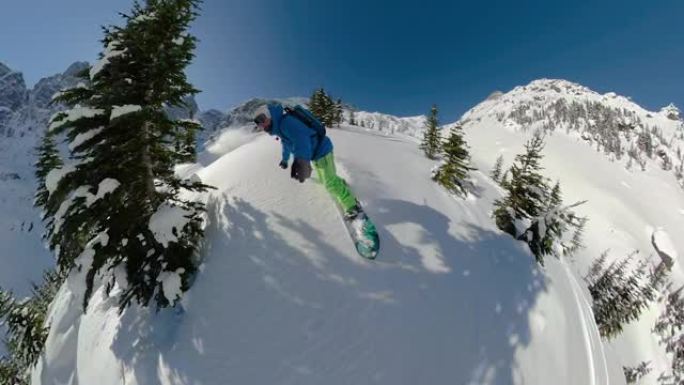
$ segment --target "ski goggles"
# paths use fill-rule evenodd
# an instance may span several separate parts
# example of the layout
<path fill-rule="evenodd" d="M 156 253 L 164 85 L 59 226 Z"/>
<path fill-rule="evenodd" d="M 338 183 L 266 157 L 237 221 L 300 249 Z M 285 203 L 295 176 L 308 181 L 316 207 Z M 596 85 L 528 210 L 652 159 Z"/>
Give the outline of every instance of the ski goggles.
<path fill-rule="evenodd" d="M 267 120 L 267 118 L 265 114 L 260 114 L 253 119 L 254 123 L 258 126 L 262 126 Z"/>

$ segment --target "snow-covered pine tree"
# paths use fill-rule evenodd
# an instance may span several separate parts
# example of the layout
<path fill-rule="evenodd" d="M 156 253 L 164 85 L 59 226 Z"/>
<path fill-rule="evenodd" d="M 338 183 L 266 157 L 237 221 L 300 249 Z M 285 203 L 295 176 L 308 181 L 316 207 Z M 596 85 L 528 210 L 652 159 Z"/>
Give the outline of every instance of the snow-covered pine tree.
<path fill-rule="evenodd" d="M 349 114 L 349 124 L 352 125 L 357 125 L 356 119 L 355 117 L 355 113 L 353 109 L 350 109 Z"/>
<path fill-rule="evenodd" d="M 526 143 L 526 152 L 516 156 L 514 163 L 506 173 L 510 175 L 510 179 L 503 177 L 501 185 L 507 192 L 507 196 L 494 202 L 495 209 L 493 215 L 498 227 L 516 238 L 528 244 L 538 263 L 543 264 L 545 255 L 553 255 L 557 257 L 571 253 L 582 246 L 581 237 L 586 219 L 576 215 L 571 209 L 583 203 L 579 202 L 568 206 L 562 206 L 559 183 L 554 189 L 549 188 L 549 180 L 541 175 L 542 168 L 540 164 L 542 157 L 541 152 L 544 145 L 542 136 L 535 136 Z M 572 232 L 572 238 L 567 242 L 565 237 Z"/>
<path fill-rule="evenodd" d="M 503 162 L 503 156 L 499 155 L 496 160 L 493 168 L 491 171 L 490 175 L 495 182 L 500 183 L 501 183 L 502 172 Z"/>
<path fill-rule="evenodd" d="M 57 134 L 65 133 L 70 143 L 72 165 L 57 172 L 62 174 L 48 200 L 47 215 L 54 217 L 54 229 L 48 234 L 51 248 L 56 249 L 60 271 L 67 271 L 77 266 L 86 271 L 87 289 L 83 300 L 85 309 L 97 277 L 102 279 L 108 291 L 116 284 L 122 289 L 119 299 L 122 309 L 134 299 L 146 306 L 152 298 L 160 306 L 172 305 L 189 286 L 197 265 L 197 253 L 202 234 L 204 204 L 186 197 L 182 193 L 206 191 L 207 186 L 196 180 L 182 180 L 173 173 L 177 163 L 193 161 L 195 156 L 195 133 L 202 127 L 195 121 L 171 119 L 164 110 L 169 106 L 184 106 L 183 97 L 199 92 L 188 83 L 184 70 L 192 60 L 196 39 L 188 33 L 189 25 L 197 15 L 199 0 L 146 0 L 144 5 L 136 1 L 124 27 L 113 26 L 105 28 L 104 44 L 106 48 L 99 61 L 89 71 L 90 84 L 65 91 L 55 100 L 66 104 L 72 108 L 52 118 L 50 128 Z"/>
<path fill-rule="evenodd" d="M 40 144 L 36 148 L 36 154 L 38 159 L 34 165 L 35 169 L 35 173 L 38 183 L 37 191 L 35 195 L 34 206 L 45 209 L 49 194 L 45 184 L 48 173 L 52 170 L 63 167 L 63 162 L 58 152 L 54 138 L 51 132 L 47 131 L 44 134 Z"/>
<path fill-rule="evenodd" d="M 502 200 L 496 200 L 494 214 L 497 226 L 502 230 L 517 238 L 525 233 L 529 227 L 531 218 L 540 215 L 547 199 L 547 192 L 549 188 L 547 181 L 540 173 L 542 168 L 540 164 L 543 141 L 541 137 L 536 136 L 525 144 L 526 152 L 515 157 L 514 163 L 509 170 L 510 178 L 503 186 L 509 194 Z"/>
<path fill-rule="evenodd" d="M 461 126 L 457 124 L 453 127 L 447 140 L 442 146 L 442 163 L 433 175 L 433 179 L 450 191 L 462 197 L 466 197 L 470 183 L 470 179 L 469 172 L 476 169 L 471 167 L 470 156 L 467 144 L 463 137 L 463 131 Z"/>
<path fill-rule="evenodd" d="M 544 227 L 546 236 L 540 236 L 539 239 L 540 244 L 537 246 L 544 255 L 553 254 L 558 256 L 557 250 L 564 255 L 569 255 L 580 249 L 584 246 L 582 239 L 587 218 L 576 215 L 571 209 L 583 203 L 579 202 L 569 206 L 563 206 L 562 194 L 559 181 L 558 180 L 552 189 L 542 216 L 532 221 L 537 223 L 538 227 Z M 564 239 L 566 234 L 573 234 L 568 240 Z"/>
<path fill-rule="evenodd" d="M 606 262 L 609 251 L 605 251 L 598 259 L 593 262 L 589 273 L 585 278 L 588 288 L 593 300 L 592 308 L 595 320 L 600 333 L 603 337 L 610 338 L 614 337 L 622 330 L 617 313 L 618 304 L 616 302 L 618 294 L 618 287 L 622 284 L 624 277 L 624 266 L 628 263 L 627 258 L 619 263 L 615 262 L 606 267 Z"/>
<path fill-rule="evenodd" d="M 315 117 L 322 121 L 324 114 L 324 105 L 323 107 L 324 102 L 323 100 L 325 96 L 325 92 L 323 88 L 320 88 L 313 91 L 309 101 L 309 109 Z"/>
<path fill-rule="evenodd" d="M 11 360 L 11 358 L 3 356 L 4 357 L 0 357 L 0 383 L 4 384 L 17 385 L 29 385 L 29 380 L 25 374 L 24 368 L 19 367 L 15 361 Z"/>
<path fill-rule="evenodd" d="M 682 160 L 679 165 L 674 167 L 675 171 L 675 177 L 681 186 L 684 187 L 684 160 Z"/>
<path fill-rule="evenodd" d="M 339 97 L 334 105 L 334 116 L 335 124 L 338 128 L 339 127 L 343 120 L 343 105 L 342 101 Z"/>
<path fill-rule="evenodd" d="M 635 384 L 643 377 L 652 371 L 653 368 L 650 365 L 650 361 L 643 361 L 638 365 L 634 367 L 627 367 L 623 366 L 623 371 L 627 384 Z"/>
<path fill-rule="evenodd" d="M 63 277 L 53 271 L 48 271 L 43 274 L 43 282 L 39 285 L 33 285 L 32 296 L 19 301 L 10 293 L 0 289 L 0 324 L 5 324 L 7 331 L 7 336 L 4 340 L 7 354 L 0 358 L 0 384 L 25 385 L 30 384 L 29 371 L 37 361 L 46 341 L 48 330 L 46 326 L 46 322 L 48 307 L 52 301 L 63 281 Z"/>
<path fill-rule="evenodd" d="M 440 133 L 438 128 L 439 124 L 438 117 L 438 109 L 436 105 L 433 105 L 429 114 L 426 118 L 425 128 L 426 128 L 420 148 L 424 151 L 425 155 L 430 159 L 436 159 L 440 151 L 441 143 Z"/>
<path fill-rule="evenodd" d="M 666 341 L 675 336 L 684 329 L 684 298 L 682 294 L 684 287 L 679 288 L 667 296 L 665 308 L 657 320 L 653 330 L 655 332 L 660 336 L 663 341 Z"/>
<path fill-rule="evenodd" d="M 309 104 L 309 109 L 325 126 L 329 128 L 339 124 L 341 121 L 341 115 L 338 115 L 338 111 L 335 103 L 330 95 L 322 88 L 315 90 L 310 99 Z M 340 106 L 341 109 L 341 100 L 339 100 Z"/>
<path fill-rule="evenodd" d="M 605 338 L 611 339 L 621 333 L 624 325 L 638 319 L 640 315 L 654 298 L 652 288 L 649 281 L 645 279 L 646 263 L 642 260 L 630 269 L 630 265 L 636 252 L 620 260 L 613 262 L 606 267 L 608 251 L 605 251 L 592 265 L 589 272 L 585 278 L 588 288 L 593 300 L 592 308 L 597 326 L 601 335 Z"/>
<path fill-rule="evenodd" d="M 333 127 L 336 122 L 336 115 L 335 106 L 333 101 L 330 95 L 324 92 L 322 100 L 322 109 L 323 107 L 322 116 L 322 121 L 326 127 Z"/>
<path fill-rule="evenodd" d="M 670 373 L 663 373 L 661 376 L 661 384 L 671 385 L 678 385 L 684 383 L 684 297 L 682 294 L 684 287 L 681 287 L 668 295 L 665 304 L 665 308 L 656 321 L 653 331 L 659 335 L 661 344 L 665 346 L 666 351 L 672 355 L 672 361 Z"/>

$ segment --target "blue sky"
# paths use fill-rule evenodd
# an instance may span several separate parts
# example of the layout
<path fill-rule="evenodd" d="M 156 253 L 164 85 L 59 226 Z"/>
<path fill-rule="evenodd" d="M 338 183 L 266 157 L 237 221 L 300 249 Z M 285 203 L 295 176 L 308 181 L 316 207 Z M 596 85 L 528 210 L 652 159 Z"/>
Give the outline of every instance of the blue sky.
<path fill-rule="evenodd" d="M 226 109 L 254 96 L 271 97 L 308 96 L 314 88 L 325 87 L 331 94 L 366 110 L 385 112 L 403 116 L 425 114 L 433 103 L 439 104 L 442 122 L 452 121 L 493 91 L 510 89 L 540 77 L 565 78 L 601 92 L 613 91 L 629 96 L 648 109 L 658 109 L 671 101 L 684 108 L 684 11 L 684 1 L 582 1 L 457 1 L 287 0 L 204 0 L 201 17 L 194 23 L 193 32 L 200 40 L 194 64 L 187 71 L 192 82 L 204 92 L 197 97 L 202 108 Z M 22 72 L 30 85 L 45 75 L 63 71 L 74 60 L 94 61 L 100 49 L 100 25 L 120 22 L 116 12 L 129 10 L 132 0 L 23 0 L 4 3 L 0 15 L 0 61 Z"/>

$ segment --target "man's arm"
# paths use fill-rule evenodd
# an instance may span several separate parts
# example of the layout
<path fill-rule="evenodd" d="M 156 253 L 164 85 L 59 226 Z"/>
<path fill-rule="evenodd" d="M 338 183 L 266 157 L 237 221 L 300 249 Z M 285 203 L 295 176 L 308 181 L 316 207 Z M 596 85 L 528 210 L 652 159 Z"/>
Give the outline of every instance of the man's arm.
<path fill-rule="evenodd" d="M 281 140 L 282 152 L 282 156 L 281 161 L 279 165 L 281 168 L 286 169 L 288 166 L 290 156 L 290 152 L 286 145 L 285 145 L 284 141 Z"/>
<path fill-rule="evenodd" d="M 288 162 L 291 154 L 285 143 L 281 140 L 282 152 L 282 156 L 281 160 L 284 162 Z"/>

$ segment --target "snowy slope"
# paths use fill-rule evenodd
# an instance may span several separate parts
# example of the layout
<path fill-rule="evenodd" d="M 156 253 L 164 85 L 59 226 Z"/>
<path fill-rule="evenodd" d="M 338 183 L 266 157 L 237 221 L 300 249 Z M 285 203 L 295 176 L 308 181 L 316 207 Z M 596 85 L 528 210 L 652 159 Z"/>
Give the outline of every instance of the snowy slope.
<path fill-rule="evenodd" d="M 611 258 L 622 258 L 634 250 L 639 250 L 638 258 L 650 261 L 653 266 L 660 263 L 663 253 L 676 260 L 671 277 L 676 287 L 684 283 L 681 258 L 684 242 L 680 230 L 684 228 L 684 194 L 671 170 L 662 170 L 657 158 L 646 158 L 646 171 L 636 167 L 627 170 L 627 161 L 596 150 L 596 141 L 588 142 L 574 129 L 567 130 L 561 125 L 560 129 L 547 133 L 543 163 L 547 177 L 560 181 L 565 202 L 589 200 L 576 210 L 589 218 L 585 234 L 586 249 L 577 255 L 573 266 L 577 276 L 583 276 L 592 260 L 609 248 Z M 519 87 L 506 94 L 498 94 L 470 110 L 462 120 L 476 166 L 482 170 L 490 171 L 498 155 L 503 155 L 505 168 L 510 166 L 515 155 L 524 151 L 523 145 L 531 136 L 540 123 L 534 120 L 526 127 L 518 124 L 508 115 L 523 104 L 529 106 L 526 116 L 533 118 L 532 109 L 551 111 L 549 105 L 564 97 L 568 102 L 588 100 L 595 101 L 602 100 L 606 106 L 632 111 L 634 117 L 652 126 L 657 126 L 672 139 L 670 148 L 684 147 L 677 136 L 681 129 L 681 122 L 670 112 L 648 112 L 625 98 L 613 94 L 601 95 L 575 84 L 563 81 L 541 80 L 524 87 Z M 657 377 L 668 363 L 651 330 L 660 310 L 656 304 L 636 322 L 628 326 L 619 338 L 607 345 L 608 351 L 624 365 L 634 365 L 642 361 L 652 361 L 653 371 L 641 384 L 655 384 Z M 579 130 L 587 129 L 580 119 Z"/>
<path fill-rule="evenodd" d="M 81 277 L 71 277 L 58 295 L 51 312 L 52 328 L 44 355 L 34 373 L 34 384 L 168 385 L 175 384 L 581 384 L 623 383 L 619 365 L 605 355 L 579 285 L 564 263 L 550 260 L 546 269 L 540 271 L 525 246 L 497 230 L 487 214 L 499 192 L 488 178 L 476 172 L 477 196 L 464 201 L 455 199 L 428 179 L 433 163 L 422 156 L 414 141 L 350 128 L 331 131 L 340 173 L 346 177 L 378 225 L 383 247 L 377 262 L 362 261 L 353 248 L 334 205 L 324 189 L 313 180 L 300 185 L 289 178 L 289 173 L 278 168 L 279 143 L 264 135 L 233 137 L 241 146 L 225 146 L 230 152 L 201 157 L 206 163 L 193 167 L 205 182 L 219 187 L 210 200 L 206 247 L 201 272 L 183 302 L 183 311 L 165 310 L 157 313 L 132 307 L 119 317 L 114 300 L 103 297 L 101 292 L 93 296 L 87 314 L 80 316 Z"/>

